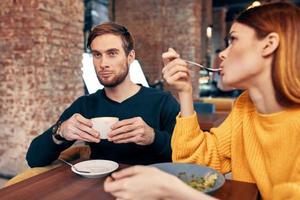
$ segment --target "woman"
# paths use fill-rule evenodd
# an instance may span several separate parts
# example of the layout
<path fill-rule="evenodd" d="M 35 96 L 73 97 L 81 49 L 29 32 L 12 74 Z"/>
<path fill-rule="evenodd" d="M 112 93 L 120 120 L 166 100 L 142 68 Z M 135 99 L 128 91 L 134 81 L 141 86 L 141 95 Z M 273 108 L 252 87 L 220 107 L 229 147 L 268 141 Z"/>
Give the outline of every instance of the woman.
<path fill-rule="evenodd" d="M 288 3 L 273 3 L 250 9 L 243 12 L 232 25 L 229 36 L 230 45 L 220 53 L 222 71 L 221 76 L 223 83 L 231 87 L 239 88 L 246 90 L 236 101 L 234 108 L 223 124 L 217 128 L 213 128 L 208 132 L 203 132 L 198 125 L 196 114 L 193 109 L 192 88 L 187 65 L 174 50 L 170 49 L 162 55 L 165 65 L 163 70 L 164 78 L 177 90 L 181 106 L 181 112 L 178 117 L 172 140 L 173 158 L 174 162 L 182 162 L 202 164 L 212 167 L 223 173 L 232 172 L 233 179 L 257 184 L 263 199 L 300 199 L 300 65 L 300 54 L 297 50 L 300 45 L 300 9 Z M 129 197 L 140 199 L 141 195 L 145 189 L 151 188 L 146 197 L 153 199 L 201 199 L 202 194 L 180 184 L 178 180 L 157 170 L 144 167 L 137 167 L 124 170 L 113 175 L 116 181 L 108 179 L 105 185 L 105 189 L 121 199 Z M 140 185 L 134 188 L 133 184 L 137 184 L 142 181 L 144 190 Z M 183 198 L 182 194 L 191 195 Z M 157 180 L 161 175 L 166 177 Z M 167 192 L 160 192 L 163 188 Z"/>

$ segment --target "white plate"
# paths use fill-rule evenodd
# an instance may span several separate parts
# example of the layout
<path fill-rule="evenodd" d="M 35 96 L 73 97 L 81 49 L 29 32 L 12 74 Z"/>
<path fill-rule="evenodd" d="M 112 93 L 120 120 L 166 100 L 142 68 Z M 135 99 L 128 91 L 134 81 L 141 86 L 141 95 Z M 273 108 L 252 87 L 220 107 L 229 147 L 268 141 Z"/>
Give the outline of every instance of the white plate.
<path fill-rule="evenodd" d="M 185 182 L 189 182 L 194 179 L 196 178 L 205 177 L 211 174 L 217 174 L 217 178 L 216 181 L 212 187 L 210 188 L 205 189 L 203 192 L 207 193 L 211 193 L 219 189 L 225 183 L 225 179 L 223 175 L 219 172 L 211 168 L 205 166 L 201 166 L 196 164 L 178 163 L 159 163 L 151 165 L 153 166 L 168 173 L 172 174 L 176 176 Z M 180 173 L 181 174 L 184 173 L 184 177 L 180 177 Z"/>
<path fill-rule="evenodd" d="M 79 170 L 88 171 L 92 173 L 85 173 L 79 172 L 74 169 L 74 167 L 71 168 L 71 170 L 75 173 L 88 178 L 97 178 L 102 177 L 116 170 L 120 166 L 116 162 L 108 160 L 90 160 L 86 161 L 80 162 L 74 165 Z"/>

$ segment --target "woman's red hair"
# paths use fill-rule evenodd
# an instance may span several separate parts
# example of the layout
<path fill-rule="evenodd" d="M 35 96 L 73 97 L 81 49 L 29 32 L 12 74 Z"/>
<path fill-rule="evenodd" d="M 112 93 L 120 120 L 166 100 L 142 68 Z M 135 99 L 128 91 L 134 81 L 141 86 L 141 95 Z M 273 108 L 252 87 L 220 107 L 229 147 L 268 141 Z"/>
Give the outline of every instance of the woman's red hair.
<path fill-rule="evenodd" d="M 272 65 L 272 79 L 275 90 L 276 98 L 281 105 L 289 107 L 295 105 L 300 104 L 300 54 L 299 50 L 300 44 L 300 9 L 296 6 L 289 3 L 281 2 L 276 3 L 271 3 L 249 9 L 241 13 L 241 15 L 235 20 L 238 22 L 247 25 L 255 30 L 258 38 L 263 38 L 272 32 L 276 32 L 279 36 L 279 45 L 274 54 L 274 57 Z"/>

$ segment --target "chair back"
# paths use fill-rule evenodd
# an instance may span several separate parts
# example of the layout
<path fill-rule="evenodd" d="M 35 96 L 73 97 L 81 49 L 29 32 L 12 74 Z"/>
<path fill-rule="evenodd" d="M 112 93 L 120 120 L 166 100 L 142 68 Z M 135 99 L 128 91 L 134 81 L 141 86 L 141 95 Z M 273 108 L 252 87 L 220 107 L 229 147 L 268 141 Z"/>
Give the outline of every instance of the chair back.
<path fill-rule="evenodd" d="M 210 103 L 194 102 L 194 108 L 197 113 L 214 113 L 215 111 L 215 105 Z"/>

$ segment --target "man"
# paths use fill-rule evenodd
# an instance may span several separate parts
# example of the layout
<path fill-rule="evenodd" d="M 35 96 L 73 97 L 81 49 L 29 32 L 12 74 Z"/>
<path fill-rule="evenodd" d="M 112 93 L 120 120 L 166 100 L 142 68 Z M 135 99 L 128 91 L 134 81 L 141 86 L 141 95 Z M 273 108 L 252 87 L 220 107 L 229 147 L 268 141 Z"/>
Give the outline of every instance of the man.
<path fill-rule="evenodd" d="M 99 90 L 95 93 L 87 96 L 83 96 L 78 99 L 67 109 L 63 113 L 56 124 L 40 135 L 33 140 L 27 153 L 26 158 L 30 167 L 47 166 L 57 159 L 61 151 L 71 146 L 74 142 L 78 140 L 87 142 L 91 149 L 91 159 L 107 159 L 122 163 L 131 164 L 149 164 L 157 162 L 162 162 L 171 161 L 171 151 L 170 142 L 171 136 L 175 123 L 175 118 L 179 111 L 179 105 L 170 93 L 163 92 L 153 89 L 134 84 L 130 79 L 128 72 L 130 63 L 135 59 L 135 54 L 133 40 L 126 28 L 118 24 L 109 22 L 96 26 L 91 32 L 88 39 L 88 46 L 91 50 L 96 73 L 100 83 L 105 86 L 103 90 Z M 92 129 L 92 125 L 91 118 L 97 117 L 106 116 L 117 117 L 121 120 L 113 125 L 108 140 L 100 140 L 99 135 L 96 130 Z"/>

